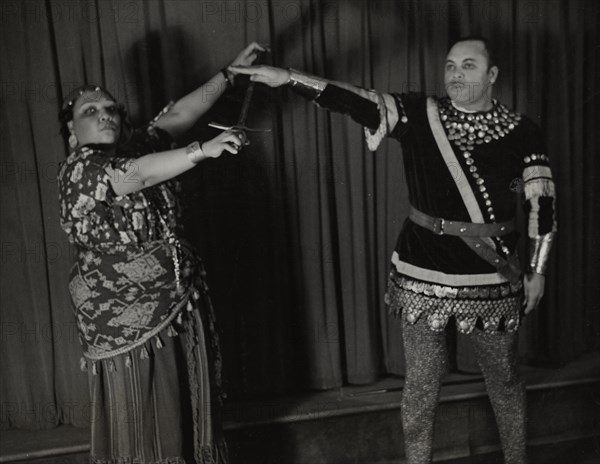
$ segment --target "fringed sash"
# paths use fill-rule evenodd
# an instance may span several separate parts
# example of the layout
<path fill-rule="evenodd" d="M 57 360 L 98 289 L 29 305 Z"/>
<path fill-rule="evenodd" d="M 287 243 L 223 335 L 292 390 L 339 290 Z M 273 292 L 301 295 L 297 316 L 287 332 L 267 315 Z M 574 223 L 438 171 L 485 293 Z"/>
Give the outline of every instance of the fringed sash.
<path fill-rule="evenodd" d="M 180 265 L 183 276 L 180 288 L 176 288 L 171 246 L 163 241 L 149 242 L 143 249 L 132 247 L 131 251 L 108 254 L 87 250 L 79 252 L 78 259 L 71 272 L 70 288 L 84 356 L 90 360 L 100 360 L 123 354 L 143 344 L 168 326 L 188 302 L 190 290 L 201 277 L 197 274 L 198 260 L 189 246 L 182 242 L 182 257 Z"/>

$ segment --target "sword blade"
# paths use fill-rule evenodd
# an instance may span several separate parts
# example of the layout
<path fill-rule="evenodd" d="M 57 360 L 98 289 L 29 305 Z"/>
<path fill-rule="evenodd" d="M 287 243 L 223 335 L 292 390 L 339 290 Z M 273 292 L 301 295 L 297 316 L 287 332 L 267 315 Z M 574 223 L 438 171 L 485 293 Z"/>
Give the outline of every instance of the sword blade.
<path fill-rule="evenodd" d="M 228 126 L 216 123 L 210 123 L 209 126 L 215 128 L 223 130 L 238 130 L 244 132 L 270 132 L 270 129 L 254 129 L 246 127 L 246 122 L 248 115 L 250 105 L 256 83 L 250 80 L 243 100 L 238 120 L 236 124 L 231 126 Z M 260 56 L 259 52 L 256 53 Z M 258 64 L 258 58 L 256 62 Z"/>
<path fill-rule="evenodd" d="M 246 91 L 242 105 L 239 118 L 236 126 L 242 127 L 246 125 L 245 124 L 248 114 L 249 109 L 253 94 L 255 85 L 255 82 L 250 82 Z"/>
<path fill-rule="evenodd" d="M 239 126 L 244 127 L 246 122 L 247 117 L 255 86 L 255 82 L 250 81 L 248 86 L 246 92 L 243 102 L 238 121 L 236 125 Z M 257 57 L 254 64 L 257 65 L 261 59 L 262 52 L 257 52 Z"/>
<path fill-rule="evenodd" d="M 240 126 L 236 125 L 230 126 L 225 125 L 214 122 L 212 122 L 207 125 L 210 127 L 226 131 L 227 130 L 237 130 L 249 132 L 271 132 L 271 129 L 250 128 L 245 126 Z"/>

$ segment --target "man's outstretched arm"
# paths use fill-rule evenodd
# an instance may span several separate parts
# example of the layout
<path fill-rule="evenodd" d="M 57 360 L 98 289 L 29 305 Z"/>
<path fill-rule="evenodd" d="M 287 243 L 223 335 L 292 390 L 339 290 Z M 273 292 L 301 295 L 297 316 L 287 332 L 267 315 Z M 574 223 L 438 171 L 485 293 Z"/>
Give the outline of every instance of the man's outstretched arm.
<path fill-rule="evenodd" d="M 365 127 L 370 149 L 374 150 L 384 136 L 392 132 L 399 119 L 397 106 L 393 97 L 388 94 L 382 94 L 360 88 L 344 82 L 331 81 L 297 71 L 267 66 L 232 66 L 228 69 L 235 73 L 249 75 L 251 81 L 263 83 L 271 87 L 278 87 L 287 85 L 300 94 L 313 101 L 319 106 L 328 110 L 348 115 L 354 120 Z"/>

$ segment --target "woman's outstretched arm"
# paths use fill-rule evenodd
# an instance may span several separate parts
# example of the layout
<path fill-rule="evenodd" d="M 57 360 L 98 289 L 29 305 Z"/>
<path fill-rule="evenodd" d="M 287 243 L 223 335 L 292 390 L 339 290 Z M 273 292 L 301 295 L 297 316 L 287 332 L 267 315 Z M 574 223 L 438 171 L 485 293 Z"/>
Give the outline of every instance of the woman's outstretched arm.
<path fill-rule="evenodd" d="M 173 178 L 192 168 L 199 162 L 209 158 L 218 158 L 225 150 L 235 155 L 242 148 L 244 134 L 232 130 L 221 133 L 213 139 L 203 143 L 194 142 L 186 147 L 162 152 L 152 153 L 131 160 L 125 171 L 108 168 L 106 170 L 110 177 L 110 183 L 116 195 L 119 196 L 141 190 Z"/>

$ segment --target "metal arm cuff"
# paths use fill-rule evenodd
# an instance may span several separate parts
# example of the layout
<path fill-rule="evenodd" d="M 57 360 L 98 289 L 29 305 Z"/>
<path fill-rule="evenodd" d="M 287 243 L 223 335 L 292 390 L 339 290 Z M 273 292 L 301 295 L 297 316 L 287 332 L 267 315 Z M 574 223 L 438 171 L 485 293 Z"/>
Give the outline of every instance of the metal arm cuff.
<path fill-rule="evenodd" d="M 324 90 L 328 83 L 326 80 L 318 77 L 302 73 L 290 68 L 290 76 L 287 83 L 293 89 L 313 100 L 317 98 Z"/>
<path fill-rule="evenodd" d="M 190 162 L 196 164 L 205 159 L 206 157 L 201 147 L 201 144 L 197 141 L 190 143 L 186 148 L 186 153 L 188 158 Z"/>
<path fill-rule="evenodd" d="M 546 271 L 548 261 L 555 233 L 551 232 L 542 236 L 530 237 L 529 250 L 529 271 L 544 275 Z"/>

